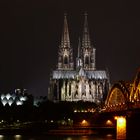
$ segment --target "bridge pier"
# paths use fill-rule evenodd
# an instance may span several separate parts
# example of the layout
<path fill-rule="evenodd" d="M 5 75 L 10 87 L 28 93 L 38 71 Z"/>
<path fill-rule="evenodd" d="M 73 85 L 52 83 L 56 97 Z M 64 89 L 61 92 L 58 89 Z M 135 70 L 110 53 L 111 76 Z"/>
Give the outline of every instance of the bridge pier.
<path fill-rule="evenodd" d="M 126 139 L 126 116 L 116 116 L 115 118 L 117 122 L 116 129 L 116 139 L 120 140 L 118 139 L 124 139 L 122 140 Z"/>
<path fill-rule="evenodd" d="M 140 137 L 140 109 L 130 109 L 132 110 L 118 111 L 110 112 L 106 112 L 99 114 L 99 115 L 98 119 L 101 124 L 105 124 L 103 123 L 107 121 L 107 120 L 111 120 L 113 124 L 115 131 L 116 131 L 115 135 L 116 139 L 139 139 Z M 117 118 L 121 117 L 120 118 L 122 117 L 126 119 L 127 120 L 120 119 L 122 120 L 117 120 Z M 121 128 L 118 123 L 121 122 L 123 123 L 120 125 L 125 127 L 123 128 Z M 119 137 L 123 137 L 119 135 L 123 135 L 122 134 L 123 132 L 124 138 L 117 138 Z M 119 132 L 118 134 L 117 132 L 118 130 Z M 121 130 L 121 134 L 120 133 Z M 116 118 L 116 121 L 115 119 Z"/>

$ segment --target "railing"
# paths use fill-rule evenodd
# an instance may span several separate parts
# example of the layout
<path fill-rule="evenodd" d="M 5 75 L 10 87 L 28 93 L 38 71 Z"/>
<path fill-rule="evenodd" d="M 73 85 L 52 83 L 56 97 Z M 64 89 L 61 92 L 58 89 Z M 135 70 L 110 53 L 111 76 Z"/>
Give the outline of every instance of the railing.
<path fill-rule="evenodd" d="M 131 110 L 136 109 L 140 109 L 140 100 L 136 100 L 138 101 L 133 101 L 126 104 L 127 103 L 122 103 L 111 105 L 104 106 L 101 110 L 100 108 L 101 112 L 110 112 L 119 111 L 123 111 L 131 109 Z"/>

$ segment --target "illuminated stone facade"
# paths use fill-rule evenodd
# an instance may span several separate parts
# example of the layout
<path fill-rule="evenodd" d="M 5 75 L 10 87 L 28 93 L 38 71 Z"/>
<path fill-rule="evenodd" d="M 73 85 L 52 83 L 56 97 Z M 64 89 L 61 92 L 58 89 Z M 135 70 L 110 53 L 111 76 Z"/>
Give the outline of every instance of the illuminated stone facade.
<path fill-rule="evenodd" d="M 79 39 L 78 49 L 77 53 L 78 52 L 76 60 L 76 67 L 73 58 L 73 51 L 72 47 L 70 43 L 70 40 L 66 14 L 64 17 L 64 28 L 63 30 L 61 42 L 58 51 L 58 62 L 57 69 L 53 71 L 50 80 L 50 85 L 49 89 L 48 94 L 49 99 L 55 101 L 78 101 L 80 100 L 93 102 L 98 103 L 100 103 L 104 101 L 106 97 L 109 87 L 109 78 L 107 72 L 103 70 L 96 70 L 95 63 L 96 63 L 95 54 L 95 49 L 91 42 L 90 37 L 88 26 L 87 18 L 87 14 L 85 14 L 85 18 L 84 25 L 82 40 Z"/>

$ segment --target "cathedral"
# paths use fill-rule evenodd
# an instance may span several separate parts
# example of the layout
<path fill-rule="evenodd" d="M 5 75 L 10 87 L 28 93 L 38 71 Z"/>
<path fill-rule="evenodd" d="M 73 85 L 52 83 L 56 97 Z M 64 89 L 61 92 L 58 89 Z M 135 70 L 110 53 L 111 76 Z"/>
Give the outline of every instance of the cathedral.
<path fill-rule="evenodd" d="M 77 56 L 75 61 L 74 62 L 73 49 L 70 40 L 67 20 L 67 16 L 65 14 L 64 17 L 64 24 L 61 41 L 59 46 L 58 49 L 58 61 L 56 70 L 52 71 L 50 79 L 50 83 L 48 92 L 48 96 L 49 100 L 54 101 L 86 101 L 93 102 L 99 104 L 103 102 L 104 102 L 108 92 L 110 83 L 109 82 L 109 77 L 107 71 L 103 70 L 97 70 L 96 67 L 96 58 L 95 56 L 96 50 L 91 41 L 90 36 L 88 25 L 87 15 L 85 12 L 84 16 L 84 20 L 83 31 L 81 41 L 79 38 L 79 42 L 77 48 Z"/>

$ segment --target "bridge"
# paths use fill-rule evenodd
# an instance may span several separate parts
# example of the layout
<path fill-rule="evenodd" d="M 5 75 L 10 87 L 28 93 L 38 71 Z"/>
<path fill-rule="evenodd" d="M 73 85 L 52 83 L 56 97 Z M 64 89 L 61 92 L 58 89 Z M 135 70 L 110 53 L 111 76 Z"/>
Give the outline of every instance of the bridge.
<path fill-rule="evenodd" d="M 140 109 L 140 69 L 138 70 L 133 82 L 131 83 L 123 81 L 120 81 L 114 84 L 109 93 L 105 102 L 105 104 L 103 108 L 102 107 L 101 112 L 110 112 L 125 111 L 137 109 Z"/>
<path fill-rule="evenodd" d="M 100 116 L 99 119 L 102 120 L 102 125 L 103 123 L 103 121 L 108 119 L 108 121 L 112 120 L 116 118 L 116 138 L 119 139 L 127 139 L 125 138 L 139 139 L 140 135 L 139 136 L 140 122 L 139 120 L 140 116 L 140 68 L 137 72 L 133 82 L 131 84 L 130 82 L 120 81 L 114 84 L 110 90 L 108 94 L 107 98 L 103 107 L 101 107 L 99 112 Z"/>

